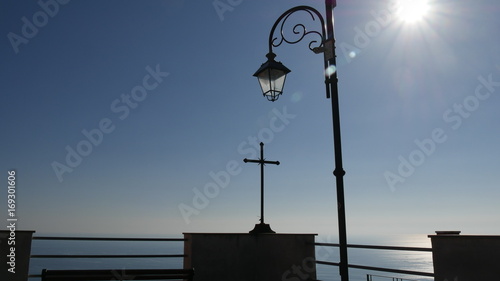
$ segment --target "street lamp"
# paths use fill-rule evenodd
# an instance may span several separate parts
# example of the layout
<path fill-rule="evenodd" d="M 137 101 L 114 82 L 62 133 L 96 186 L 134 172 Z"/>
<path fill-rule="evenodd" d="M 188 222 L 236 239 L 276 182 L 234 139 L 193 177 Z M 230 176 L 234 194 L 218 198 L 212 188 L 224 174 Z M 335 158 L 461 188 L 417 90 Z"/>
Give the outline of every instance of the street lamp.
<path fill-rule="evenodd" d="M 277 62 L 273 59 L 277 56 L 271 52 L 266 55 L 268 61 L 262 64 L 260 68 L 258 69 L 254 75 L 257 77 L 262 90 L 264 96 L 270 101 L 276 101 L 282 93 L 286 76 L 290 71 L 287 67 L 285 67 L 281 62 Z"/>
<path fill-rule="evenodd" d="M 324 19 L 320 12 L 309 6 L 298 6 L 290 9 L 281 15 L 272 27 L 269 37 L 269 51 L 267 55 L 268 61 L 263 64 L 254 75 L 258 78 L 263 94 L 268 100 L 273 101 L 277 100 L 282 93 L 286 76 L 291 71 L 281 63 L 274 60 L 275 56 L 271 48 L 280 46 L 284 42 L 290 44 L 294 44 L 299 42 L 308 35 L 315 36 L 321 40 L 311 40 L 309 44 L 309 49 L 315 53 L 324 53 L 324 59 L 325 80 L 326 88 L 326 97 L 331 99 L 334 148 L 335 169 L 333 173 L 336 180 L 338 219 L 339 240 L 340 260 L 339 269 L 342 281 L 349 281 L 348 270 L 347 241 L 344 196 L 344 188 L 343 177 L 345 173 L 342 162 L 340 123 L 340 119 L 338 95 L 335 48 L 334 43 L 333 10 L 336 5 L 336 0 L 325 0 L 326 12 L 326 25 Z M 292 30 L 294 38 L 290 40 L 283 30 L 286 22 L 292 14 L 299 11 L 306 12 L 311 17 L 313 21 L 319 20 L 321 24 L 321 32 L 313 30 L 307 30 L 304 24 L 299 23 L 293 26 Z M 279 37 L 274 37 L 274 33 L 279 24 L 280 29 Z"/>

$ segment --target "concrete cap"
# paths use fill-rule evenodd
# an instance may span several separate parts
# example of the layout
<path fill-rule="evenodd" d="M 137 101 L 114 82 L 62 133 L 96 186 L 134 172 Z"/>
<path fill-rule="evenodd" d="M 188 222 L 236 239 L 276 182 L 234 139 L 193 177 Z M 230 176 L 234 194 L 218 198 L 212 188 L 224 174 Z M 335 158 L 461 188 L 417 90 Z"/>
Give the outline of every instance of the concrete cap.
<path fill-rule="evenodd" d="M 461 231 L 435 231 L 436 235 L 460 235 Z"/>

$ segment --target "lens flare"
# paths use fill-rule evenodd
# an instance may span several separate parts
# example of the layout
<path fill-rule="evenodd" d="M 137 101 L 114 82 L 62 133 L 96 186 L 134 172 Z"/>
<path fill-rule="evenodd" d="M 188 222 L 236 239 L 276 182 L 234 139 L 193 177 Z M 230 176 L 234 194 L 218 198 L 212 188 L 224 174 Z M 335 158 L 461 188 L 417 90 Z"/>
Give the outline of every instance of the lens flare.
<path fill-rule="evenodd" d="M 329 76 L 335 73 L 336 71 L 336 66 L 332 65 L 328 67 L 327 68 L 325 71 L 326 76 Z"/>
<path fill-rule="evenodd" d="M 299 91 L 295 92 L 291 95 L 291 100 L 293 103 L 297 103 L 301 101 L 303 97 L 303 93 Z"/>

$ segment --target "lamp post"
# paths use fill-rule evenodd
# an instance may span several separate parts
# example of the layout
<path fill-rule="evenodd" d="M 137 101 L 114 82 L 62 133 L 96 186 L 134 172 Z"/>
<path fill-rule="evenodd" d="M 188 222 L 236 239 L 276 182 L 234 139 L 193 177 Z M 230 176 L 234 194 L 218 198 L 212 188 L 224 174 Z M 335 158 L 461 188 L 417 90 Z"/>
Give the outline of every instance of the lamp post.
<path fill-rule="evenodd" d="M 343 177 L 345 173 L 342 163 L 340 120 L 338 96 L 338 92 L 335 49 L 334 43 L 333 10 L 336 5 L 336 0 L 325 0 L 326 12 L 326 23 L 320 12 L 309 6 L 298 6 L 290 9 L 281 15 L 272 27 L 269 37 L 269 51 L 266 56 L 268 59 L 257 71 L 254 75 L 258 78 L 264 96 L 271 101 L 276 101 L 282 93 L 286 76 L 291 71 L 280 62 L 273 60 L 276 56 L 271 48 L 280 46 L 284 42 L 290 44 L 294 44 L 299 42 L 308 35 L 319 37 L 322 40 L 311 40 L 309 44 L 309 49 L 316 53 L 324 53 L 324 61 L 326 92 L 326 97 L 331 100 L 333 129 L 334 149 L 335 169 L 333 173 L 336 179 L 338 218 L 340 261 L 339 269 L 342 281 L 349 281 L 348 270 L 347 241 L 344 196 L 344 188 Z M 292 30 L 295 38 L 290 40 L 283 31 L 284 25 L 291 15 L 298 11 L 305 12 L 310 15 L 313 21 L 319 20 L 321 24 L 321 31 L 312 30 L 308 31 L 304 25 L 299 23 L 293 26 Z M 280 28 L 279 37 L 274 37 L 274 33 L 278 25 Z"/>

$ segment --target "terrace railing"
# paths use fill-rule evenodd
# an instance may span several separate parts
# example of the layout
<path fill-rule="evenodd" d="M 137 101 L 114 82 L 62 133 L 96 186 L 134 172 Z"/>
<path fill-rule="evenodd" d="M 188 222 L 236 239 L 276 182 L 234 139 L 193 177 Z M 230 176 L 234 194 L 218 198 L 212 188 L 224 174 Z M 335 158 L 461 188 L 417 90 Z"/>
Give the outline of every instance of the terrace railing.
<path fill-rule="evenodd" d="M 97 259 L 122 258 L 182 258 L 186 256 L 180 253 L 178 254 L 142 254 L 126 255 L 122 254 L 108 255 L 97 254 L 87 255 L 82 255 L 66 254 L 62 255 L 58 254 L 35 254 L 30 256 L 31 259 L 71 258 L 76 258 L 80 259 L 85 258 Z M 179 242 L 184 242 L 185 238 L 119 238 L 97 237 L 32 237 L 33 240 L 82 241 L 122 241 L 137 242 L 141 241 L 152 242 L 164 242 L 168 241 Z M 364 265 L 348 264 L 349 268 L 359 269 L 392 273 L 430 277 L 434 277 L 434 273 L 380 267 L 368 266 Z M 385 250 L 408 251 L 427 252 L 432 252 L 432 248 L 410 247 L 388 246 L 349 244 L 348 243 L 347 248 Z M 335 266 L 339 266 L 338 262 L 321 261 L 317 260 L 316 264 Z M 315 243 L 315 246 L 339 247 L 339 244 L 331 243 Z M 387 276 L 372 275 L 368 273 L 367 278 L 368 281 L 377 280 L 372 277 L 385 277 Z M 28 278 L 37 278 L 41 277 L 41 274 L 29 274 Z M 406 281 L 411 279 L 404 279 L 392 277 L 387 277 L 399 281 Z"/>
<path fill-rule="evenodd" d="M 434 273 L 397 269 L 379 267 L 360 265 L 352 264 L 348 264 L 349 269 L 350 268 L 367 270 L 376 271 L 394 273 L 412 275 L 431 277 L 434 277 Z M 346 248 L 370 249 L 383 250 L 410 251 L 425 252 L 432 252 L 432 248 L 414 247 L 385 246 L 371 245 L 348 244 Z M 320 261 L 316 261 L 316 264 L 320 264 L 334 266 L 338 266 L 341 264 L 337 262 Z M 334 243 L 315 243 L 316 246 L 338 247 L 341 245 Z M 402 280 L 401 278 L 397 280 Z"/>
<path fill-rule="evenodd" d="M 419 280 L 411 279 L 407 279 L 394 277 L 384 276 L 379 275 L 367 274 L 367 276 L 366 280 L 369 281 L 407 281 L 417 281 Z"/>
<path fill-rule="evenodd" d="M 29 257 L 32 259 L 40 259 L 63 258 L 76 258 L 80 259 L 85 258 L 98 259 L 121 258 L 181 258 L 186 256 L 183 254 L 151 254 L 125 255 L 121 254 L 107 255 L 96 254 L 90 255 L 76 255 L 66 254 L 62 255 L 56 254 L 33 254 Z M 98 237 L 36 237 L 36 236 L 31 239 L 36 240 L 76 241 L 119 241 L 138 242 L 142 241 L 147 242 L 165 242 L 167 241 L 182 242 L 186 240 L 182 238 L 120 238 Z M 27 278 L 40 278 L 42 274 L 30 274 Z"/>

